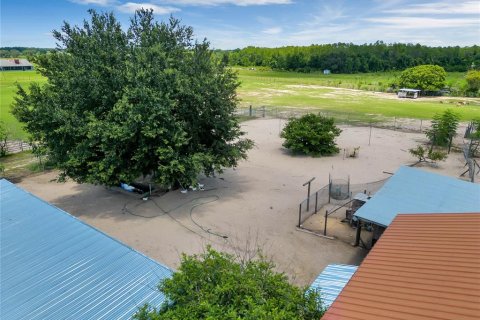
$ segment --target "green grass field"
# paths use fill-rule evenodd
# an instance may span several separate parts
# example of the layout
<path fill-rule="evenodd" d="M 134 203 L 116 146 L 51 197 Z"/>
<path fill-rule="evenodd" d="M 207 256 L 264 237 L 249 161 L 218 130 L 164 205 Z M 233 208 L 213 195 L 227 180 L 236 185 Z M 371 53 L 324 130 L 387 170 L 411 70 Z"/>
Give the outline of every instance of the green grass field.
<path fill-rule="evenodd" d="M 246 68 L 234 68 L 238 72 L 241 83 L 238 93 L 243 106 L 252 105 L 256 107 L 263 106 L 280 109 L 284 107 L 308 108 L 327 111 L 332 114 L 347 115 L 361 119 L 376 115 L 383 116 L 422 119 L 431 119 L 434 114 L 449 108 L 453 109 L 460 114 L 462 120 L 469 120 L 480 117 L 480 99 L 453 98 L 429 98 L 416 100 L 406 99 L 397 99 L 394 94 L 378 93 L 373 93 L 374 90 L 381 91 L 386 89 L 390 83 L 399 73 L 339 74 L 324 75 L 320 73 L 303 73 L 253 70 Z M 45 83 L 46 79 L 34 71 L 13 71 L 11 72 L 0 72 L 0 120 L 4 121 L 11 133 L 11 138 L 27 138 L 19 122 L 11 115 L 10 111 L 16 90 L 16 82 L 27 88 L 31 82 Z M 461 86 L 464 81 L 464 73 L 448 73 L 447 83 L 454 86 Z M 459 100 L 467 104 L 458 104 Z"/>
<path fill-rule="evenodd" d="M 394 94 L 380 93 L 374 93 L 373 90 L 380 90 L 382 86 L 386 86 L 399 73 L 385 73 L 324 75 L 320 73 L 314 73 L 306 74 L 302 73 L 241 69 L 237 68 L 241 85 L 238 92 L 242 105 L 263 106 L 275 108 L 292 107 L 310 108 L 327 111 L 334 114 L 338 113 L 362 116 L 372 114 L 390 117 L 396 117 L 420 119 L 431 119 L 435 113 L 441 112 L 448 108 L 453 109 L 460 114 L 462 120 L 469 120 L 480 117 L 480 99 L 439 97 L 414 100 L 410 99 L 398 99 Z M 449 73 L 447 82 L 462 84 L 464 73 Z"/>
<path fill-rule="evenodd" d="M 21 125 L 10 112 L 11 107 L 17 90 L 16 83 L 18 83 L 27 89 L 31 82 L 36 82 L 43 83 L 47 80 L 35 71 L 8 71 L 6 72 L 0 72 L 0 118 L 6 125 L 10 133 L 10 139 L 21 139 L 26 138 L 26 135 L 22 129 Z"/>

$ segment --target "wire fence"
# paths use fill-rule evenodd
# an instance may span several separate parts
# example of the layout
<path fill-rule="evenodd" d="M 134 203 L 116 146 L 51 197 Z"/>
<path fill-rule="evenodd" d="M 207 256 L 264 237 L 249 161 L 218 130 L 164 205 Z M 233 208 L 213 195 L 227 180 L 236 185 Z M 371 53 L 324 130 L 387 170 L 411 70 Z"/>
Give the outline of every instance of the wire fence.
<path fill-rule="evenodd" d="M 411 119 L 396 117 L 387 117 L 375 114 L 355 114 L 340 112 L 325 111 L 316 109 L 302 108 L 289 108 L 287 107 L 275 108 L 264 106 L 249 106 L 237 108 L 236 114 L 241 117 L 250 118 L 272 118 L 285 119 L 296 118 L 309 113 L 319 113 L 325 116 L 332 117 L 335 119 L 336 124 L 340 124 L 356 126 L 372 126 L 372 127 L 411 132 L 422 132 L 426 127 L 430 126 L 430 120 Z"/>
<path fill-rule="evenodd" d="M 320 230 L 313 230 L 304 226 L 304 223 L 315 214 L 322 212 L 325 218 L 323 229 L 323 235 L 326 235 L 326 229 L 328 216 L 340 209 L 349 205 L 357 194 L 362 193 L 370 196 L 374 194 L 383 187 L 389 178 L 367 183 L 355 184 L 350 184 L 350 180 L 335 179 L 337 180 L 330 179 L 329 184 L 319 189 L 311 194 L 299 204 L 298 221 L 297 227 L 303 229 L 313 232 L 317 232 Z M 326 212 L 323 208 L 328 205 L 334 208 Z"/>

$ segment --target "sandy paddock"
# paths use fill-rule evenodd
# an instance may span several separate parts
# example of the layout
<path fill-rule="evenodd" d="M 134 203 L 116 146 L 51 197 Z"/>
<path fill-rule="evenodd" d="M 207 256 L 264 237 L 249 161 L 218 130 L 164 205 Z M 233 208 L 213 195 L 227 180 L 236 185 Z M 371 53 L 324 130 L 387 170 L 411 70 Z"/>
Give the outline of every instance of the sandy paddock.
<path fill-rule="evenodd" d="M 307 195 L 303 183 L 313 177 L 312 190 L 316 190 L 328 183 L 329 172 L 336 178 L 345 178 L 350 175 L 351 183 L 362 183 L 379 180 L 389 176 L 382 171 L 394 172 L 399 166 L 412 163 L 413 159 L 407 150 L 425 139 L 423 134 L 407 133 L 373 128 L 370 146 L 368 146 L 370 128 L 358 127 L 345 127 L 337 142 L 342 149 L 360 146 L 360 157 L 343 159 L 343 153 L 333 157 L 317 158 L 290 155 L 283 147 L 278 133 L 285 121 L 276 119 L 264 119 L 244 122 L 243 128 L 257 145 L 249 153 L 249 159 L 241 163 L 238 168 L 228 170 L 214 178 L 203 178 L 206 190 L 183 194 L 177 191 L 145 201 L 119 190 L 90 185 L 79 185 L 70 181 L 62 184 L 50 181 L 55 178 L 55 172 L 29 177 L 18 183 L 21 187 L 69 212 L 82 220 L 173 269 L 178 266 L 181 253 L 200 253 L 208 243 L 221 250 L 242 252 L 245 248 L 258 246 L 297 284 L 308 285 L 328 263 L 359 264 L 367 252 L 363 249 L 352 247 L 348 227 L 333 223 L 330 232 L 338 238 L 331 240 L 297 231 L 298 205 Z M 441 162 L 438 168 L 425 167 L 424 169 L 457 177 L 463 170 L 463 159 L 461 153 L 452 153 L 446 162 Z"/>

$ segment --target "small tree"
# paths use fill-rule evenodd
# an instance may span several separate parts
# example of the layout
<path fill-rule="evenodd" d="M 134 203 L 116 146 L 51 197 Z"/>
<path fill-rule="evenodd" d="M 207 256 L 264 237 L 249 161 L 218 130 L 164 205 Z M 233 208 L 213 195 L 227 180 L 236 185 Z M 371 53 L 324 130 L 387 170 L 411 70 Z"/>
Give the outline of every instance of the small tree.
<path fill-rule="evenodd" d="M 436 163 L 438 161 L 442 161 L 446 159 L 447 157 L 447 153 L 440 151 L 438 151 L 431 149 L 427 152 L 426 148 L 425 148 L 421 145 L 419 145 L 415 148 L 413 148 L 409 149 L 410 154 L 416 157 L 419 160 L 413 165 L 415 165 L 422 162 L 432 163 Z"/>
<path fill-rule="evenodd" d="M 467 87 L 467 91 L 476 94 L 479 92 L 480 88 L 480 71 L 478 70 L 469 70 L 467 73 L 466 77 Z"/>
<path fill-rule="evenodd" d="M 426 134 L 432 143 L 432 145 L 444 146 L 448 145 L 450 141 L 456 134 L 460 118 L 458 114 L 447 108 L 442 114 L 436 114 L 433 118 L 431 128 L 426 131 Z"/>
<path fill-rule="evenodd" d="M 293 151 L 293 152 L 315 156 L 323 156 L 338 153 L 339 149 L 335 142 L 335 138 L 340 135 L 341 129 L 335 126 L 333 118 L 323 116 L 323 115 L 307 114 L 297 119 L 295 118 L 291 118 L 281 133 L 281 137 L 285 139 L 283 146 Z"/>
<path fill-rule="evenodd" d="M 159 285 L 159 289 L 165 294 L 168 301 L 158 310 L 144 306 L 133 318 L 138 320 L 195 319 L 221 320 L 226 319 L 276 319 L 281 320 L 312 319 L 318 320 L 324 313 L 318 293 L 305 288 L 301 289 L 289 284 L 285 275 L 277 273 L 273 270 L 274 265 L 263 258 L 238 263 L 233 256 L 215 251 L 209 247 L 204 254 L 191 256 L 183 255 L 180 267 L 171 279 L 166 279 Z"/>
<path fill-rule="evenodd" d="M 49 80 L 44 85 L 32 84 L 28 91 L 19 86 L 13 113 L 35 140 L 44 143 L 49 157 L 62 171 L 61 178 L 67 176 L 80 183 L 84 182 L 107 185 L 116 185 L 123 181 L 130 182 L 143 175 L 153 175 L 155 182 L 165 186 L 194 185 L 199 174 L 210 175 L 227 167 L 235 167 L 245 156 L 254 143 L 245 137 L 234 114 L 237 104 L 236 90 L 239 84 L 236 74 L 215 58 L 207 41 L 194 42 L 193 29 L 172 18 L 165 22 L 156 22 L 152 10 L 138 10 L 132 18 L 128 27 L 123 27 L 112 13 L 100 13 L 90 10 L 90 19 L 77 26 L 65 23 L 60 31 L 52 32 L 59 47 L 50 53 L 33 58 L 39 72 Z"/>
<path fill-rule="evenodd" d="M 6 155 L 7 153 L 7 141 L 9 134 L 8 130 L 4 122 L 2 121 L 0 121 L 0 157 L 2 157 Z"/>
<path fill-rule="evenodd" d="M 402 87 L 418 89 L 424 91 L 437 91 L 445 87 L 446 73 L 443 67 L 436 65 L 421 65 L 414 67 L 405 69 L 401 74 L 399 78 L 399 86 Z"/>

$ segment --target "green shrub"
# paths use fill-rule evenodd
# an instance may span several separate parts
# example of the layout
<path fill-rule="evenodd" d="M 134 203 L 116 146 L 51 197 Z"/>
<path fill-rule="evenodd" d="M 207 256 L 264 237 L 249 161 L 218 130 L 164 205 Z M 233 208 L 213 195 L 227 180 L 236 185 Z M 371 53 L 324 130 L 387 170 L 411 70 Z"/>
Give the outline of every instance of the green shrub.
<path fill-rule="evenodd" d="M 409 149 L 410 154 L 414 156 L 418 159 L 417 163 L 424 162 L 429 162 L 434 163 L 438 161 L 442 161 L 446 159 L 447 157 L 447 153 L 441 151 L 433 150 L 433 149 L 428 151 L 421 145 L 419 145 L 415 148 L 413 148 Z"/>
<path fill-rule="evenodd" d="M 447 108 L 442 114 L 436 114 L 433 118 L 431 128 L 426 131 L 427 136 L 434 145 L 442 146 L 446 146 L 455 135 L 457 130 L 460 118 L 458 114 Z"/>
<path fill-rule="evenodd" d="M 239 261 L 233 256 L 208 248 L 204 254 L 191 256 L 183 255 L 181 264 L 178 270 L 171 279 L 165 279 L 158 288 L 166 295 L 168 301 L 158 310 L 145 306 L 138 311 L 133 319 L 140 320 L 189 319 L 206 319 L 211 320 L 240 319 L 315 320 L 320 319 L 324 312 L 321 303 L 318 292 L 294 286 L 289 283 L 285 275 L 275 272 L 273 264 L 262 258 L 254 260 Z"/>
<path fill-rule="evenodd" d="M 341 131 L 338 127 L 335 126 L 333 118 L 312 114 L 307 114 L 297 119 L 294 118 L 289 121 L 281 133 L 281 137 L 285 139 L 283 146 L 295 153 L 299 153 L 308 155 L 317 156 L 331 155 L 340 152 L 335 142 L 335 138 L 340 135 Z"/>
<path fill-rule="evenodd" d="M 401 87 L 419 89 L 423 91 L 436 91 L 441 89 L 445 86 L 446 82 L 446 73 L 443 67 L 436 65 L 420 65 L 415 67 L 405 69 L 401 74 L 399 80 L 399 86 Z"/>

